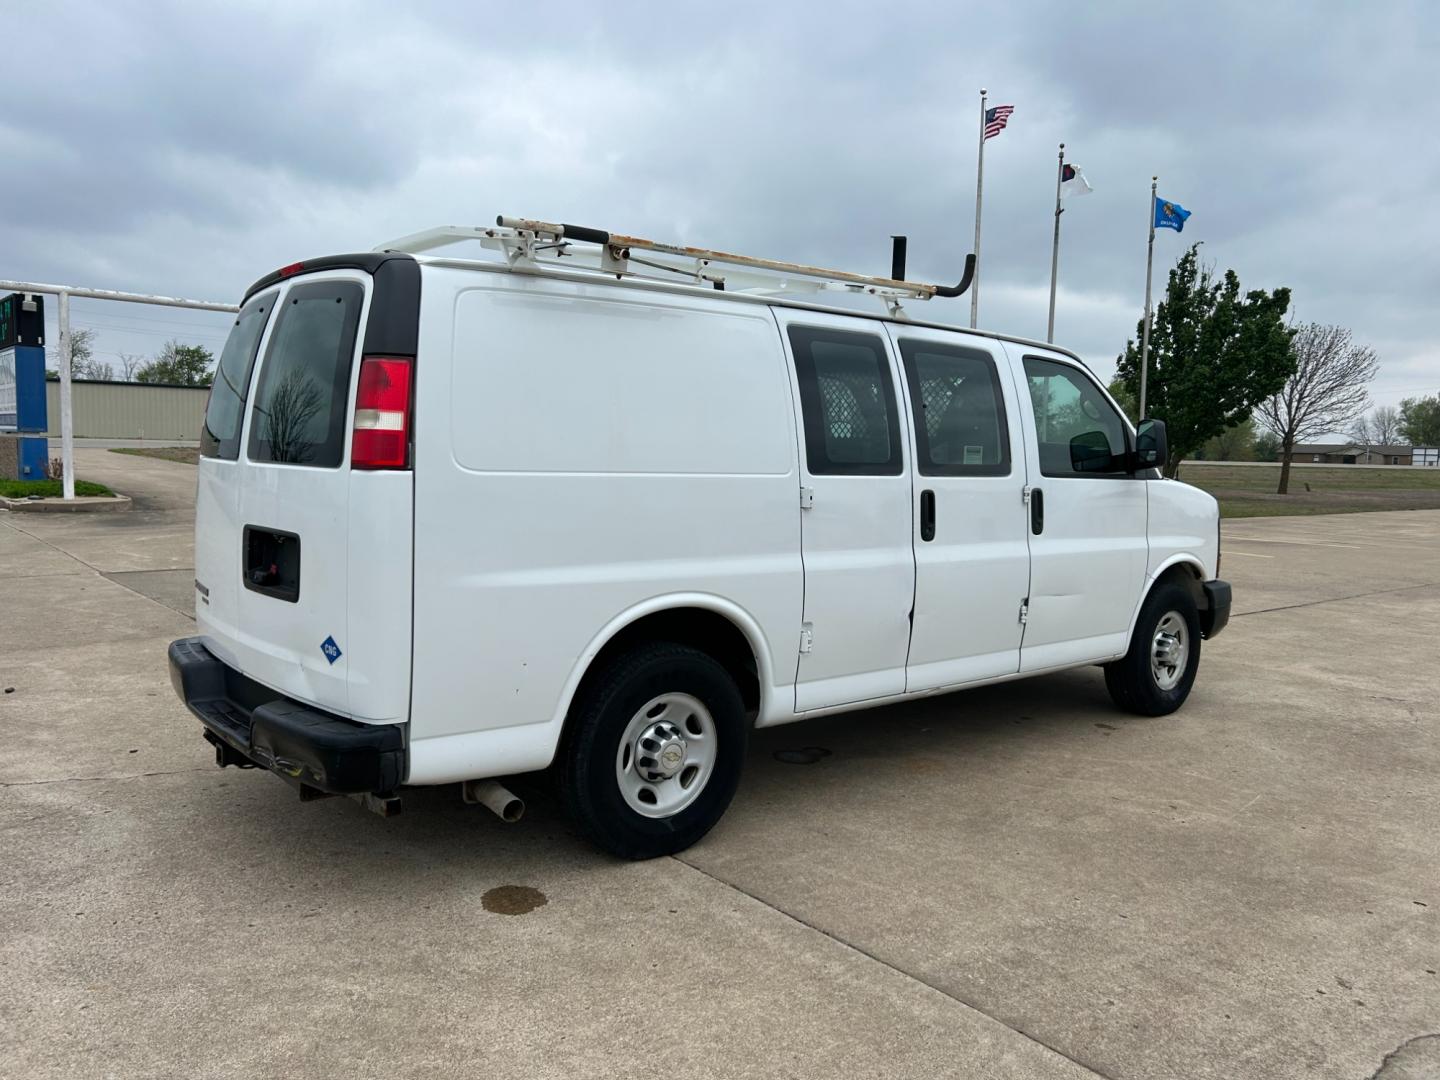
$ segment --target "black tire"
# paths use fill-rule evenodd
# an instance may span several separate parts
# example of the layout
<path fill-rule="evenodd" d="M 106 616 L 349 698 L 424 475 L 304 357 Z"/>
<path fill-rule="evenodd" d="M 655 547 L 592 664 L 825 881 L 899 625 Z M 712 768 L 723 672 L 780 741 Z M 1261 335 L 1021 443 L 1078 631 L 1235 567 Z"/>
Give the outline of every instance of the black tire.
<path fill-rule="evenodd" d="M 1197 608 L 1192 594 L 1180 584 L 1166 583 L 1154 588 L 1142 606 L 1127 655 L 1104 666 L 1105 682 L 1114 703 L 1123 710 L 1146 716 L 1168 715 L 1181 707 L 1191 691 L 1199 665 L 1201 648 L 1201 631 Z M 1170 613 L 1178 614 L 1188 633 L 1186 663 L 1174 686 L 1163 688 L 1152 665 L 1152 648 L 1160 622 Z"/>
<path fill-rule="evenodd" d="M 637 648 L 617 658 L 590 679 L 572 707 L 567 734 L 558 762 L 561 795 L 573 820 L 588 838 L 605 850 L 625 859 L 646 859 L 679 852 L 702 838 L 724 814 L 737 788 L 745 753 L 747 727 L 743 701 L 735 682 L 718 662 L 700 650 L 672 643 L 655 643 Z M 621 790 L 616 763 L 625 730 L 642 706 L 661 694 L 687 694 L 702 702 L 713 721 L 717 740 L 713 769 L 695 799 L 669 817 L 646 817 L 630 806 Z"/>

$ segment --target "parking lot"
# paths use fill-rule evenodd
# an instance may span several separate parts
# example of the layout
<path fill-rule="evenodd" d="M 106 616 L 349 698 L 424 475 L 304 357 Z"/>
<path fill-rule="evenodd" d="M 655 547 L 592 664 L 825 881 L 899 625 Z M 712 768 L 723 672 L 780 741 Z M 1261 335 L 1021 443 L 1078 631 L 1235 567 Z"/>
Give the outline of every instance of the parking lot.
<path fill-rule="evenodd" d="M 1235 584 L 1236 618 L 1206 650 L 1193 696 L 1177 716 L 1147 720 L 1115 712 L 1096 668 L 756 733 L 738 798 L 715 832 L 680 857 L 627 865 L 598 854 L 574 834 L 541 783 L 516 783 L 531 805 L 523 822 L 509 826 L 445 788 L 408 793 L 404 815 L 387 821 L 342 798 L 304 804 L 270 775 L 214 769 L 212 752 L 167 682 L 165 644 L 191 631 L 194 467 L 80 449 L 76 471 L 135 497 L 129 514 L 0 514 L 0 1076 L 1029 1077 L 1372 1077 L 1440 1076 L 1440 1058 L 1440 510 L 1227 522 L 1223 574 Z"/>

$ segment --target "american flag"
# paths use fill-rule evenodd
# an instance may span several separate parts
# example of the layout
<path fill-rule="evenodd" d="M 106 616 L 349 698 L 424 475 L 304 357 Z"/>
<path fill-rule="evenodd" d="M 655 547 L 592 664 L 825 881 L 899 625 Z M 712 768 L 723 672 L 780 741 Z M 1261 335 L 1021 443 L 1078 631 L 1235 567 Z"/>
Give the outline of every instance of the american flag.
<path fill-rule="evenodd" d="M 985 113 L 985 124 L 983 137 L 987 140 L 998 135 L 1006 126 L 1009 118 L 1014 111 L 1014 105 L 1000 105 L 988 109 Z"/>

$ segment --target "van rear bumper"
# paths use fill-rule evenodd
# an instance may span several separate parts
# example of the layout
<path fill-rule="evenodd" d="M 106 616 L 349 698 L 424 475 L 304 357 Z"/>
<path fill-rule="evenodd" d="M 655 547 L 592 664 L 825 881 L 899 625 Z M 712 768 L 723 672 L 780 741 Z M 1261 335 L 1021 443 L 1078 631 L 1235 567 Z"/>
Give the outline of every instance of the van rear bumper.
<path fill-rule="evenodd" d="M 173 640 L 168 649 L 171 682 L 178 696 L 205 727 L 205 736 L 217 749 L 217 764 L 262 767 L 301 787 L 332 794 L 392 794 L 405 777 L 406 755 L 402 725 L 365 725 L 305 705 L 276 693 L 223 663 L 206 648 L 202 637 Z"/>

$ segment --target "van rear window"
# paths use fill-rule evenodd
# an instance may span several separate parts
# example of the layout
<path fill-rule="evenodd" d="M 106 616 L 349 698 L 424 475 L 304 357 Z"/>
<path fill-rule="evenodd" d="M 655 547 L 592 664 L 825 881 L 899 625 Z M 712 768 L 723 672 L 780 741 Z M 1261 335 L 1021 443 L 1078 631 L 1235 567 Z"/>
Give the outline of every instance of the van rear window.
<path fill-rule="evenodd" d="M 344 454 L 350 379 L 364 289 L 354 281 L 328 281 L 295 285 L 284 299 L 264 359 L 252 409 L 248 456 L 253 461 L 335 468 L 341 464 Z"/>
<path fill-rule="evenodd" d="M 265 326 L 278 294 L 271 292 L 252 299 L 240 312 L 225 343 L 209 396 L 200 441 L 200 451 L 203 456 L 234 461 L 238 456 L 242 419 L 254 361 Z"/>

